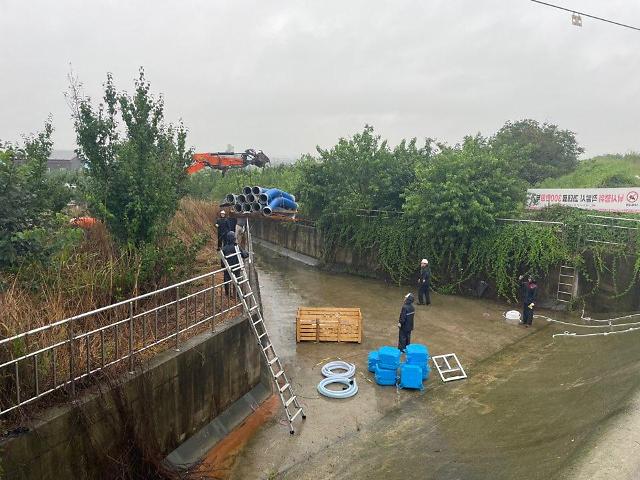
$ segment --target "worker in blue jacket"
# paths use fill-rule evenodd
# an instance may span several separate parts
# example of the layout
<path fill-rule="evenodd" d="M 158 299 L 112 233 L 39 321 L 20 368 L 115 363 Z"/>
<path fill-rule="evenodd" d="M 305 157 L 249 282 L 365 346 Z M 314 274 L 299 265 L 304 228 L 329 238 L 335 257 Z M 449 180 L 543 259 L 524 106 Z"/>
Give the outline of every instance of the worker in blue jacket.
<path fill-rule="evenodd" d="M 410 339 L 414 324 L 414 320 L 415 308 L 413 304 L 414 300 L 414 297 L 412 293 L 408 293 L 405 297 L 404 303 L 401 310 L 398 324 L 399 332 L 398 349 L 404 352 L 406 348 L 406 346 L 410 344 Z"/>
<path fill-rule="evenodd" d="M 522 281 L 523 314 L 521 323 L 527 328 L 532 325 L 535 304 L 537 300 L 537 281 L 531 276 L 529 276 L 526 281 Z M 519 278 L 521 281 L 525 277 L 521 276 Z"/>

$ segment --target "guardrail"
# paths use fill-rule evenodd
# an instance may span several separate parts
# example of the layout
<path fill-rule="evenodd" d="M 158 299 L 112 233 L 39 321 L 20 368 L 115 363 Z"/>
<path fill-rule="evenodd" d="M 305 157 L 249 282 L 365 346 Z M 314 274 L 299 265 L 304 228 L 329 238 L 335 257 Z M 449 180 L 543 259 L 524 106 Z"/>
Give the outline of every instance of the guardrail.
<path fill-rule="evenodd" d="M 0 340 L 0 416 L 57 391 L 64 390 L 73 397 L 79 384 L 83 385 L 106 369 L 125 362 L 129 371 L 133 371 L 135 358 L 145 352 L 152 354 L 171 347 L 178 349 L 187 337 L 209 329 L 214 332 L 217 319 L 222 319 L 227 313 L 242 307 L 234 288 L 229 288 L 230 282 L 218 281 L 215 276 L 222 277 L 223 268 L 123 301 L 62 320 Z"/>

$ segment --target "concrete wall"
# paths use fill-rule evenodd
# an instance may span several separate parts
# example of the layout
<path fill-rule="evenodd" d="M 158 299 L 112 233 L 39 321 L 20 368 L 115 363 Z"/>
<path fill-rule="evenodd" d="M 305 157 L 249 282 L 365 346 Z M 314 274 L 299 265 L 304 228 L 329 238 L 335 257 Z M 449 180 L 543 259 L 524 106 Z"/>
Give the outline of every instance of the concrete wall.
<path fill-rule="evenodd" d="M 75 402 L 46 412 L 37 422 L 31 422 L 28 432 L 2 442 L 1 479 L 53 479 L 57 480 L 95 478 L 117 478 L 114 459 L 123 458 L 123 462 L 135 465 L 136 450 L 143 449 L 160 460 L 179 445 L 221 414 L 230 406 L 260 383 L 271 391 L 271 381 L 254 336 L 251 332 L 248 318 L 239 317 L 218 327 L 214 334 L 204 333 L 182 344 L 179 353 L 171 349 L 156 356 L 135 373 L 110 382 L 102 378 L 96 387 Z M 250 275 L 257 280 L 253 270 Z"/>
<path fill-rule="evenodd" d="M 377 262 L 375 252 L 369 251 L 359 252 L 346 247 L 339 247 L 333 253 L 326 252 L 321 232 L 313 227 L 295 224 L 264 220 L 252 222 L 252 231 L 254 236 L 284 248 L 318 259 L 322 268 L 334 271 L 341 271 L 379 278 L 389 279 Z M 613 299 L 615 289 L 614 284 L 626 287 L 632 279 L 635 257 L 630 257 L 612 272 L 607 272 L 600 278 L 598 291 L 590 295 L 597 277 L 594 260 L 587 256 L 586 261 L 587 276 L 580 276 L 578 280 L 578 294 L 586 301 L 586 309 L 591 312 L 624 312 L 640 310 L 640 282 L 636 282 L 629 292 L 619 298 Z M 567 305 L 557 301 L 559 265 L 550 270 L 546 276 L 538 279 L 539 285 L 538 297 L 540 306 L 547 308 L 563 308 Z M 472 296 L 479 281 L 484 279 L 478 278 L 465 283 L 462 290 Z M 484 295 L 489 298 L 497 298 L 497 294 L 490 280 L 485 278 L 490 284 Z M 612 258 L 604 259 L 608 266 L 612 264 Z"/>
<path fill-rule="evenodd" d="M 287 223 L 268 220 L 256 220 L 251 223 L 252 235 L 260 239 L 301 254 L 317 259 L 321 268 L 331 271 L 353 273 L 362 276 L 387 279 L 387 276 L 377 263 L 375 252 L 370 250 L 360 251 L 340 246 L 330 251 L 325 250 L 325 241 L 321 232 L 314 227 L 300 224 Z"/>

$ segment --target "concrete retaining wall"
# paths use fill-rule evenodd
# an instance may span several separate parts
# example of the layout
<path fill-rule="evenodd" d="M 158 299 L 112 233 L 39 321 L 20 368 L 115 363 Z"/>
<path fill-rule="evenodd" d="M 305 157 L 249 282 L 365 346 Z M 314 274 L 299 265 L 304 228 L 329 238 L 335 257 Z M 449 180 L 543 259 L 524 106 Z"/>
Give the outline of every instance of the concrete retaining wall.
<path fill-rule="evenodd" d="M 256 342 L 251 334 L 248 319 L 237 318 L 214 334 L 206 333 L 191 339 L 183 345 L 180 352 L 170 350 L 161 354 L 133 378 L 113 386 L 102 385 L 103 392 L 95 392 L 79 400 L 76 405 L 69 405 L 50 412 L 27 433 L 6 441 L 2 447 L 2 468 L 7 479 L 64 479 L 109 478 L 107 473 L 113 466 L 106 456 L 118 458 L 128 443 L 137 437 L 153 452 L 166 455 L 258 384 L 261 379 L 261 356 Z"/>
<path fill-rule="evenodd" d="M 181 344 L 180 351 L 167 350 L 137 368 L 137 372 L 112 381 L 102 379 L 74 403 L 48 410 L 36 421 L 28 422 L 29 432 L 2 441 L 0 466 L 3 473 L 0 478 L 12 479 L 47 479 L 63 480 L 118 478 L 116 459 L 121 459 L 125 466 L 136 465 L 136 450 L 143 449 L 159 461 L 234 405 L 233 416 L 221 424 L 233 426 L 238 416 L 238 400 L 248 398 L 252 403 L 271 393 L 271 380 L 247 318 L 240 316 L 217 327 L 216 333 L 204 333 Z M 256 271 L 251 267 L 250 274 L 255 293 L 260 299 Z"/>
<path fill-rule="evenodd" d="M 339 246 L 330 252 L 325 249 L 325 241 L 321 232 L 314 227 L 300 224 L 286 223 L 268 220 L 257 220 L 251 222 L 252 235 L 269 243 L 318 260 L 318 266 L 329 271 L 352 273 L 362 276 L 387 279 L 386 273 L 381 269 L 376 260 L 376 253 L 370 250 L 359 251 L 346 247 Z"/>
<path fill-rule="evenodd" d="M 330 270 L 347 272 L 365 276 L 389 279 L 377 262 L 375 252 L 370 251 L 358 252 L 346 247 L 341 247 L 330 253 L 325 251 L 323 238 L 321 232 L 313 227 L 295 224 L 264 220 L 251 222 L 254 236 L 278 246 L 317 259 L 320 267 Z M 593 289 L 597 275 L 594 260 L 587 256 L 586 270 L 589 277 L 581 276 L 578 280 L 578 295 L 584 298 L 587 310 L 591 312 L 624 312 L 640 310 L 640 281 L 636 283 L 625 295 L 614 299 L 615 283 L 622 288 L 626 287 L 633 278 L 633 267 L 636 257 L 631 257 L 613 272 L 607 272 L 600 278 L 598 290 L 593 294 L 589 294 Z M 557 301 L 559 265 L 550 270 L 546 276 L 539 279 L 539 305 L 548 308 L 563 308 L 567 305 Z M 464 289 L 468 294 L 472 294 L 481 278 L 465 282 Z M 489 281 L 489 286 L 484 295 L 490 298 L 498 298 L 494 287 L 488 279 L 483 279 Z M 608 266 L 613 259 L 605 259 Z"/>

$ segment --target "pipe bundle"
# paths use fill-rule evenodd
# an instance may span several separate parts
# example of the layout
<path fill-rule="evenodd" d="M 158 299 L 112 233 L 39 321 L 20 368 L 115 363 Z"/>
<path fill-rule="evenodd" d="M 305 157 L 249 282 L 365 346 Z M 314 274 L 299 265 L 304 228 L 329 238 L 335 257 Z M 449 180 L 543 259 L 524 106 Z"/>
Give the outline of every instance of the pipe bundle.
<path fill-rule="evenodd" d="M 234 212 L 247 214 L 252 213 L 261 213 L 266 216 L 276 213 L 286 213 L 293 214 L 297 212 L 298 206 L 293 195 L 287 192 L 274 188 L 266 188 L 259 186 L 245 186 L 239 194 L 231 193 L 225 196 L 224 202 L 227 205 L 233 206 Z"/>

